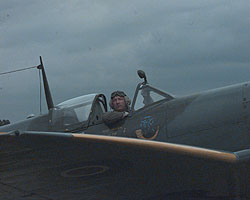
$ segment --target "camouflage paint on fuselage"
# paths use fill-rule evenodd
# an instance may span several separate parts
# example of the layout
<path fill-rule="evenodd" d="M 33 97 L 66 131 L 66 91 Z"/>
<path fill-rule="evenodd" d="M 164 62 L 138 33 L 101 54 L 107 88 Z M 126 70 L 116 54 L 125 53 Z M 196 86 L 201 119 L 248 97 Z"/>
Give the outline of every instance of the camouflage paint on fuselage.
<path fill-rule="evenodd" d="M 61 127 L 53 127 L 53 131 L 85 133 L 91 134 L 117 136 L 137 138 L 152 139 L 159 141 L 190 145 L 221 150 L 234 151 L 250 148 L 250 109 L 249 105 L 250 101 L 250 88 L 249 83 L 245 83 L 223 88 L 207 91 L 197 94 L 182 97 L 178 97 L 171 100 L 163 100 L 159 101 L 135 111 L 129 116 L 110 127 L 106 125 L 100 120 L 96 123 L 90 121 L 83 126 L 66 130 Z M 0 127 L 0 132 L 17 130 L 42 131 L 51 131 L 50 122 L 51 118 L 49 114 L 21 121 L 21 122 Z"/>

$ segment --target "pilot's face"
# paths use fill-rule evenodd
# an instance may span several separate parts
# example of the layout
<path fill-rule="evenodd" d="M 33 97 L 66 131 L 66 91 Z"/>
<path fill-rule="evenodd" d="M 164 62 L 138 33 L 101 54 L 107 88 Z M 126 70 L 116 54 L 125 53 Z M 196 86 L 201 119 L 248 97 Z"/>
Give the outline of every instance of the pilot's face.
<path fill-rule="evenodd" d="M 116 111 L 122 112 L 126 110 L 126 106 L 125 99 L 124 97 L 116 96 L 112 99 L 113 109 Z"/>

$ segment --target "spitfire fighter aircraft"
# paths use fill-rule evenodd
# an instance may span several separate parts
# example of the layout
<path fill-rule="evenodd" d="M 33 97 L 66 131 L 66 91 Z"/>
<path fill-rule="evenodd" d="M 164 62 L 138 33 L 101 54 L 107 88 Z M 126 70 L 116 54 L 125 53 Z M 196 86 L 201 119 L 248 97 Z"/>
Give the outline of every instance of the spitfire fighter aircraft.
<path fill-rule="evenodd" d="M 48 107 L 48 114 L 32 117 L 19 122 L 0 127 L 0 199 L 35 199 L 39 200 L 86 199 L 96 200 L 117 199 L 158 199 L 250 199 L 250 83 L 244 83 L 187 96 L 177 97 L 164 92 L 150 85 L 144 72 L 139 69 L 138 74 L 144 81 L 137 85 L 130 112 L 128 116 L 112 126 L 107 126 L 103 121 L 103 115 L 108 109 L 106 98 L 104 94 L 90 94 L 82 96 L 54 105 L 49 88 L 43 64 L 40 57 L 41 64 L 37 68 L 42 71 L 46 98 Z"/>

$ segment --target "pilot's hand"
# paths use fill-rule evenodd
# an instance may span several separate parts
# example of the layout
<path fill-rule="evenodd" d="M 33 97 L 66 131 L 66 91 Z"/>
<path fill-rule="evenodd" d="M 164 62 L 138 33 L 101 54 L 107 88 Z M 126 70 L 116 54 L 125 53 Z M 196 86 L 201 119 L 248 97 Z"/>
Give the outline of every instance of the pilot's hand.
<path fill-rule="evenodd" d="M 124 118 L 130 114 L 127 112 L 123 112 L 123 118 Z"/>

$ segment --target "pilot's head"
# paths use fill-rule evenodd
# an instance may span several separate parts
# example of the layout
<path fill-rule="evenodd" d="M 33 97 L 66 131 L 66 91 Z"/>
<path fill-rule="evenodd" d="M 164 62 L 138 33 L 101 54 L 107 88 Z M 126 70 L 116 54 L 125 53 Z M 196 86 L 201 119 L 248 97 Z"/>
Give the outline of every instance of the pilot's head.
<path fill-rule="evenodd" d="M 130 110 L 129 109 L 129 106 L 131 102 L 127 95 L 122 91 L 116 91 L 111 94 L 111 99 L 109 103 L 110 106 L 113 110 L 121 112 L 126 111 Z"/>

